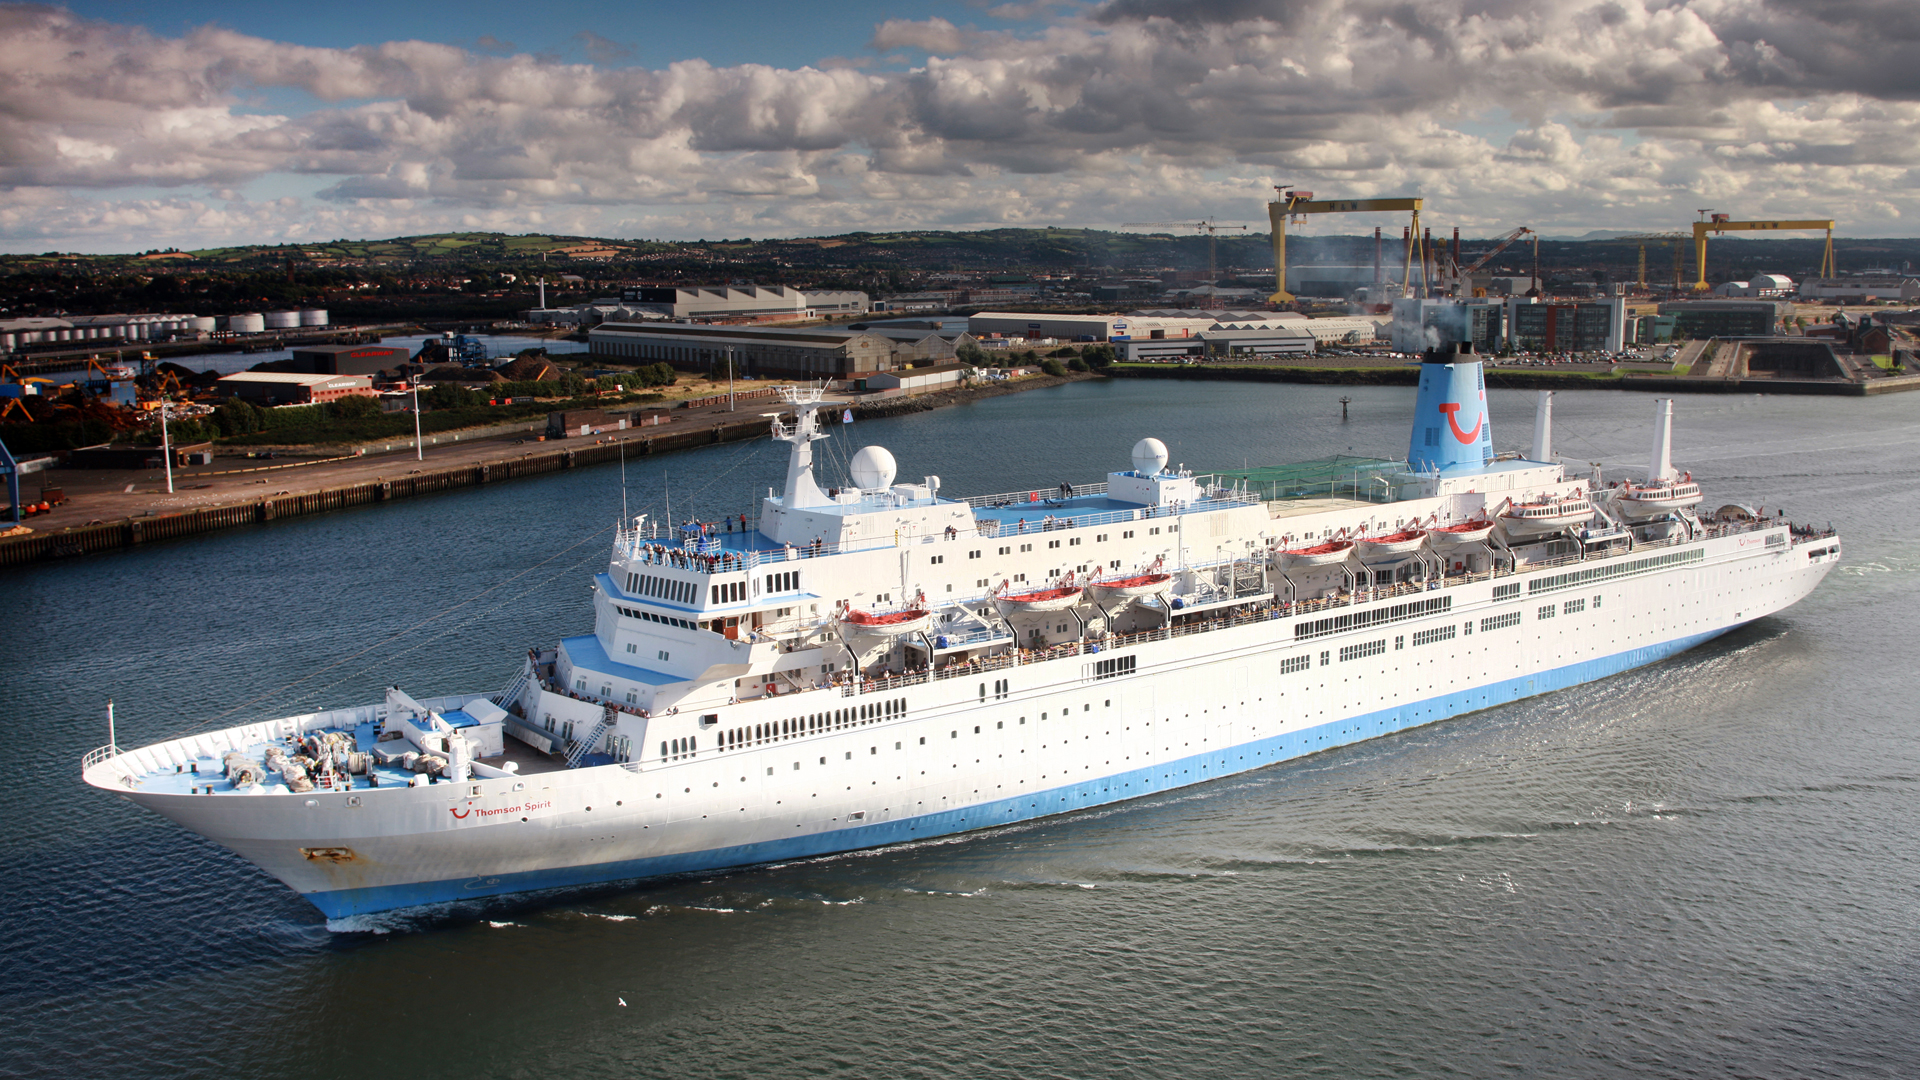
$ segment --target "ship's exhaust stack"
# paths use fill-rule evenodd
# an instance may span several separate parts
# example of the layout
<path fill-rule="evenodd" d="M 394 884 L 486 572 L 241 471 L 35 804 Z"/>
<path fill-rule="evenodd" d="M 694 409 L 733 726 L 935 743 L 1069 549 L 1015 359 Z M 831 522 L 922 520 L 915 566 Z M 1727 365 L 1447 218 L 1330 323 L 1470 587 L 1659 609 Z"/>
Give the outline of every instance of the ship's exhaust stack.
<path fill-rule="evenodd" d="M 1656 400 L 1655 420 L 1648 476 L 1649 480 L 1671 480 L 1674 476 L 1671 455 L 1672 398 Z"/>
<path fill-rule="evenodd" d="M 1538 462 L 1552 462 L 1552 400 L 1554 391 L 1538 391 L 1534 431 L 1534 436 L 1530 460 Z"/>
<path fill-rule="evenodd" d="M 1486 413 L 1483 369 L 1471 342 L 1459 341 L 1428 350 L 1423 359 L 1408 455 L 1409 468 L 1418 473 L 1480 471 L 1493 459 L 1490 423 Z"/>

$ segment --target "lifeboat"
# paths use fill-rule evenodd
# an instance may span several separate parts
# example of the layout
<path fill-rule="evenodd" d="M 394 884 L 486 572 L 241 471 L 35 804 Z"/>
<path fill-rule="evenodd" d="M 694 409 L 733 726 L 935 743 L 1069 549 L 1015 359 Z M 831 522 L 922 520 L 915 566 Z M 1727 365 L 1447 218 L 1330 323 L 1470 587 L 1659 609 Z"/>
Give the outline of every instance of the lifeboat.
<path fill-rule="evenodd" d="M 1356 537 L 1356 543 L 1358 554 L 1362 560 L 1377 559 L 1403 558 L 1410 555 L 1424 543 L 1428 534 L 1426 530 L 1408 529 L 1375 537 Z"/>
<path fill-rule="evenodd" d="M 1629 484 L 1616 490 L 1616 505 L 1624 516 L 1637 520 L 1656 517 L 1662 514 L 1698 505 L 1704 497 L 1698 485 L 1692 482 L 1688 473 L 1685 478 L 1678 480 L 1655 480 L 1642 484 Z"/>
<path fill-rule="evenodd" d="M 1436 527 L 1430 531 L 1430 536 L 1434 543 L 1440 545 L 1455 545 L 1483 541 L 1490 535 L 1494 525 L 1492 521 L 1483 519 Z"/>
<path fill-rule="evenodd" d="M 1094 582 L 1090 587 L 1097 598 L 1106 600 L 1119 599 L 1130 599 L 1165 591 L 1171 580 L 1171 575 L 1163 573 L 1149 573 L 1128 577 Z"/>
<path fill-rule="evenodd" d="M 1345 560 L 1355 547 L 1353 541 L 1335 540 L 1303 548 L 1285 549 L 1279 552 L 1280 557 L 1295 566 L 1317 566 L 1333 564 Z"/>
<path fill-rule="evenodd" d="M 892 612 L 869 612 L 849 609 L 840 616 L 842 626 L 853 632 L 889 637 L 909 635 L 925 630 L 931 623 L 930 611 L 923 609 L 910 609 Z"/>
<path fill-rule="evenodd" d="M 1062 610 L 1075 606 L 1079 601 L 1084 589 L 1076 584 L 1021 593 L 1004 593 L 995 598 L 998 603 L 1019 611 L 1032 612 L 1048 612 Z"/>
<path fill-rule="evenodd" d="M 1594 513 L 1593 505 L 1584 493 L 1554 498 L 1549 498 L 1527 503 L 1510 503 L 1497 515 L 1509 534 L 1525 536 L 1549 534 L 1590 520 Z"/>

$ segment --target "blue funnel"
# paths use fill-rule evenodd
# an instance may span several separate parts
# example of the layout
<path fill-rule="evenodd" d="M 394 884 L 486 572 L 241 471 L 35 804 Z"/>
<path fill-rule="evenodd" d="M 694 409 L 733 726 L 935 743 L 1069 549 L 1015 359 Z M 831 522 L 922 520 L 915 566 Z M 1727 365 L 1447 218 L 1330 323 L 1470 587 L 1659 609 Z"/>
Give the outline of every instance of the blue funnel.
<path fill-rule="evenodd" d="M 1417 473 L 1445 472 L 1454 473 L 1482 470 L 1492 459 L 1490 420 L 1487 415 L 1482 365 L 1469 346 L 1467 351 L 1443 350 L 1428 351 L 1420 367 L 1419 388 L 1408 454 L 1409 467 Z"/>

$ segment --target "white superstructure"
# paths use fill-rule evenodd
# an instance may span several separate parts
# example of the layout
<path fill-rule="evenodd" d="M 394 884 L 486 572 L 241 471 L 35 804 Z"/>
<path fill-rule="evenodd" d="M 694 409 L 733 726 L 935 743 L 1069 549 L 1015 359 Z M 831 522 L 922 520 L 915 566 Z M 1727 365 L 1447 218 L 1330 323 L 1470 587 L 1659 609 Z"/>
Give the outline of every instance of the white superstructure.
<path fill-rule="evenodd" d="M 892 456 L 876 446 L 858 454 L 846 486 L 822 485 L 811 464 L 820 394 L 791 390 L 772 436 L 790 445 L 785 490 L 763 500 L 757 527 L 624 525 L 595 588 L 595 629 L 532 654 L 501 693 L 417 700 L 396 689 L 381 703 L 192 735 L 132 751 L 106 746 L 86 758 L 84 777 L 233 849 L 335 916 L 469 897 L 738 866 L 983 828 L 1167 790 L 1583 682 L 1665 657 L 1799 600 L 1838 560 L 1839 540 L 1729 508 L 1704 518 L 1686 507 L 1635 519 L 1616 512 L 1622 494 L 1545 461 L 1493 456 L 1477 359 L 1453 354 L 1428 358 L 1407 461 L 1341 465 L 1269 484 L 1192 475 L 1147 438 L 1105 483 L 959 500 L 941 495 L 938 477 L 897 484 Z M 1506 510 L 1571 504 L 1589 512 L 1544 530 Z"/>

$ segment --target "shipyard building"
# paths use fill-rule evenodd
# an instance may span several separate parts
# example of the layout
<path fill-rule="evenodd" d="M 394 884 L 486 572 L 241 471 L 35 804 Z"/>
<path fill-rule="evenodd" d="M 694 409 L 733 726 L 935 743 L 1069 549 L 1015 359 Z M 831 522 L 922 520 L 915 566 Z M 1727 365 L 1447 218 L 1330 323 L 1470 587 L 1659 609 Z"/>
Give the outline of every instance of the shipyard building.
<path fill-rule="evenodd" d="M 604 323 L 589 332 L 589 351 L 597 358 L 624 364 L 666 363 L 683 371 L 713 371 L 731 357 L 742 374 L 760 377 L 843 380 L 894 368 L 895 341 L 876 332 L 807 327 L 776 328 L 678 323 Z"/>

